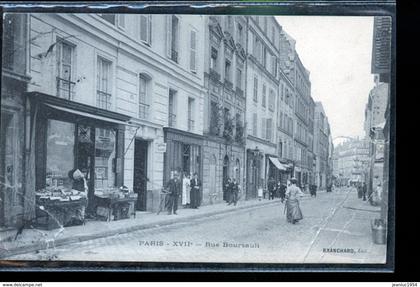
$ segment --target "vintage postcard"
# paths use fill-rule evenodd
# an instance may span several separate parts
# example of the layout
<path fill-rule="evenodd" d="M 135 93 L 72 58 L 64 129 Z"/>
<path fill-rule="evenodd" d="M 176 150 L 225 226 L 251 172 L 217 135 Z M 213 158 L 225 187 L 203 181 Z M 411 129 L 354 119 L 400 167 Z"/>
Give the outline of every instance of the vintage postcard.
<path fill-rule="evenodd" d="M 137 262 L 320 264 L 386 264 L 392 226 L 388 219 L 392 191 L 389 184 L 390 118 L 392 93 L 391 68 L 391 38 L 394 18 L 387 16 L 313 16 L 282 15 L 113 13 L 105 9 L 103 13 L 35 12 L 5 12 L 3 16 L 1 99 L 0 196 L 0 262 L 12 261 Z"/>

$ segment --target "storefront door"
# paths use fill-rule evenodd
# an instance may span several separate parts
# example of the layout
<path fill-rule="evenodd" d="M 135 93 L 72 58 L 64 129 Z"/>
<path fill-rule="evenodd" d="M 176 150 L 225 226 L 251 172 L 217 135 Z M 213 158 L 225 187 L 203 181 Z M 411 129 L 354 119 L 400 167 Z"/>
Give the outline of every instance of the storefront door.
<path fill-rule="evenodd" d="M 229 176 L 229 158 L 227 155 L 224 157 L 223 166 L 223 200 L 227 201 L 228 200 L 229 200 L 228 196 L 228 192 L 226 187 L 226 183 Z"/>
<path fill-rule="evenodd" d="M 146 211 L 147 205 L 147 152 L 148 142 L 146 141 L 135 139 L 134 163 L 134 182 L 133 184 L 134 192 L 138 194 L 138 198 L 136 206 L 136 210 Z"/>
<path fill-rule="evenodd" d="M 10 191 L 13 181 L 13 147 L 10 143 L 12 136 L 10 133 L 12 121 L 12 115 L 2 111 L 1 117 L 0 152 L 0 226 L 4 226 L 5 222 L 6 196 Z"/>

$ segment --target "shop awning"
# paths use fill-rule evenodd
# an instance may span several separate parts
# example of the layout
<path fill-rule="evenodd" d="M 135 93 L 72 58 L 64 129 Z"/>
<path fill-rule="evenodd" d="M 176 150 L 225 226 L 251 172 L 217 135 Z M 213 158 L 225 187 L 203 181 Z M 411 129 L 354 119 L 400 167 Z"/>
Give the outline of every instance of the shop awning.
<path fill-rule="evenodd" d="M 278 159 L 274 157 L 269 157 L 270 161 L 275 165 L 277 169 L 284 171 L 286 171 L 286 167 L 281 163 L 280 163 Z"/>
<path fill-rule="evenodd" d="M 114 119 L 113 119 L 98 115 L 92 114 L 85 112 L 71 109 L 51 104 L 45 104 L 45 105 L 57 110 L 66 112 L 78 115 L 85 117 L 103 121 L 108 122 L 119 124 L 126 124 L 128 123 L 120 120 Z"/>

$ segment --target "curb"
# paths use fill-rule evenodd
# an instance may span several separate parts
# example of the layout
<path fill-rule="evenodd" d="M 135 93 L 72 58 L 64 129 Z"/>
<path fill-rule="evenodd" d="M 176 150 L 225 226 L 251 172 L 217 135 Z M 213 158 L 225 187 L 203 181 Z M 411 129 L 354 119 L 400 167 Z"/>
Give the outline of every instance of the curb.
<path fill-rule="evenodd" d="M 260 202 L 247 206 L 238 206 L 238 208 L 222 210 L 199 214 L 200 215 L 192 215 L 181 218 L 172 218 L 161 222 L 149 223 L 145 223 L 132 226 L 103 231 L 94 234 L 74 236 L 54 240 L 38 242 L 34 244 L 26 245 L 7 250 L 0 250 L 0 258 L 4 258 L 10 256 L 32 252 L 39 250 L 43 250 L 56 247 L 100 238 L 142 230 L 145 230 L 157 227 L 162 227 L 190 220 L 191 219 L 198 219 L 212 216 L 222 214 L 235 212 L 237 211 L 272 205 L 281 201 L 275 200 L 262 203 Z"/>

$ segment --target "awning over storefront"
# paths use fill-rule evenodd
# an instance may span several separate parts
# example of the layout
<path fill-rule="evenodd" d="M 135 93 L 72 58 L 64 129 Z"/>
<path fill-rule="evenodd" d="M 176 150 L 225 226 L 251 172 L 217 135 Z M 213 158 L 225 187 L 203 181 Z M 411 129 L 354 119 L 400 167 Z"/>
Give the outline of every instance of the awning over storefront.
<path fill-rule="evenodd" d="M 274 157 L 269 157 L 270 161 L 275 165 L 277 169 L 284 171 L 286 171 L 287 168 L 281 163 L 280 163 L 278 159 Z"/>
<path fill-rule="evenodd" d="M 76 110 L 58 106 L 50 104 L 44 104 L 47 106 L 57 110 L 66 112 L 94 119 L 109 122 L 119 124 L 126 124 L 126 122 L 119 120 L 113 119 L 98 115 L 91 114 L 89 113 Z"/>

